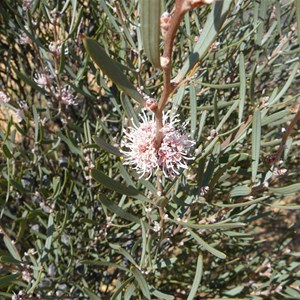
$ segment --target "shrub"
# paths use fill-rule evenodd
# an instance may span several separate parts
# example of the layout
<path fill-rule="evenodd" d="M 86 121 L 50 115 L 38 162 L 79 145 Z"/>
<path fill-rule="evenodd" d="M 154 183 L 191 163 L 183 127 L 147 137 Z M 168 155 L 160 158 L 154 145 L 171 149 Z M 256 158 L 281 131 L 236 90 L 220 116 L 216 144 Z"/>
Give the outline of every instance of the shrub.
<path fill-rule="evenodd" d="M 95 1 L 17 1 L 3 0 L 0 5 L 0 23 L 1 51 L 0 76 L 1 158 L 0 192 L 1 208 L 0 293 L 3 299 L 210 299 L 237 297 L 244 299 L 299 299 L 299 228 L 297 224 L 299 156 L 299 73 L 300 1 L 256 0 L 193 1 L 189 0 L 163 1 Z"/>

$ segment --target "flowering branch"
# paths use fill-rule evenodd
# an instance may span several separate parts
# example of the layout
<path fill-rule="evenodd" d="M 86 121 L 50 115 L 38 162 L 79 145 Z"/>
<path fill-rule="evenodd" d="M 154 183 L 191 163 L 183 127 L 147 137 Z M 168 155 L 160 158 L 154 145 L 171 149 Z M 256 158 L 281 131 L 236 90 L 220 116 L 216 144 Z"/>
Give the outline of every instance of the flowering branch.
<path fill-rule="evenodd" d="M 163 138 L 163 134 L 161 131 L 163 124 L 162 118 L 163 116 L 162 112 L 168 100 L 170 95 L 174 90 L 179 83 L 171 83 L 171 76 L 172 56 L 175 37 L 178 30 L 180 24 L 185 14 L 190 10 L 198 6 L 207 4 L 211 4 L 214 0 L 176 0 L 174 10 L 174 14 L 170 22 L 169 28 L 166 32 L 165 37 L 165 42 L 163 54 L 161 58 L 161 65 L 163 72 L 163 91 L 159 102 L 157 106 L 154 111 L 156 119 L 156 147 L 159 148 Z"/>

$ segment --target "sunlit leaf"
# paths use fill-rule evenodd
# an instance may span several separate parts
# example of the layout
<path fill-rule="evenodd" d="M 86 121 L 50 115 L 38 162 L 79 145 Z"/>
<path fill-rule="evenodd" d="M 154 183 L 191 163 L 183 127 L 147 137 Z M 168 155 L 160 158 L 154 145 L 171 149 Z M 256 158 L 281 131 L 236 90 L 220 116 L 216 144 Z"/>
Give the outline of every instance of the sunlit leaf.
<path fill-rule="evenodd" d="M 161 8 L 162 5 L 161 0 L 140 0 L 140 11 L 141 33 L 142 39 L 145 52 L 149 60 L 155 68 L 160 68 L 160 18 L 162 13 Z"/>
<path fill-rule="evenodd" d="M 83 41 L 88 53 L 101 70 L 125 93 L 129 96 L 137 101 L 143 106 L 145 101 L 143 97 L 124 74 L 119 65 L 119 64 L 109 57 L 106 52 L 99 44 L 96 40 L 90 39 L 92 38 L 83 37 Z"/>

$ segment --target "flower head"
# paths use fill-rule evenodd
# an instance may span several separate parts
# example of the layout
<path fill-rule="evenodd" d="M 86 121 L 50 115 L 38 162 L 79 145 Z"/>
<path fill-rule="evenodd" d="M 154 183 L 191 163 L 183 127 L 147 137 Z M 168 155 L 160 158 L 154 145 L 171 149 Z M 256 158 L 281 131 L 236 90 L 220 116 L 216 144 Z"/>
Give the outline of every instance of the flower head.
<path fill-rule="evenodd" d="M 59 41 L 53 42 L 52 41 L 49 45 L 49 49 L 51 53 L 52 52 L 56 57 L 60 57 L 62 52 L 63 46 L 61 42 L 61 41 L 57 40 Z M 64 49 L 64 53 L 66 56 L 69 52 L 68 48 L 66 46 Z"/>
<path fill-rule="evenodd" d="M 22 7 L 24 11 L 26 11 L 30 9 L 32 5 L 32 0 L 23 0 L 23 2 Z"/>
<path fill-rule="evenodd" d="M 34 81 L 36 82 L 39 87 L 44 88 L 46 87 L 48 83 L 48 79 L 46 75 L 44 74 L 36 74 L 35 78 L 34 76 Z"/>
<path fill-rule="evenodd" d="M 8 96 L 2 91 L 0 91 L 0 105 L 1 103 L 1 102 L 6 103 L 7 103 L 11 100 L 9 96 Z"/>
<path fill-rule="evenodd" d="M 30 44 L 31 43 L 31 39 L 25 32 L 21 32 L 21 34 L 19 38 L 19 43 L 22 45 Z"/>
<path fill-rule="evenodd" d="M 62 102 L 66 105 L 69 106 L 69 105 L 73 105 L 75 106 L 79 104 L 75 101 L 77 99 L 75 98 L 77 97 L 73 96 L 73 90 L 69 87 L 71 86 L 65 85 L 62 90 L 61 93 Z"/>
<path fill-rule="evenodd" d="M 149 178 L 155 171 L 159 170 L 163 171 L 164 175 L 169 178 L 173 178 L 179 174 L 180 169 L 187 169 L 187 160 L 192 160 L 193 158 L 189 157 L 190 148 L 196 143 L 190 139 L 188 135 L 183 134 L 174 127 L 179 121 L 176 116 L 170 117 L 169 114 L 164 114 L 163 119 L 163 127 L 161 130 L 163 137 L 160 147 L 156 147 L 156 125 L 154 120 L 148 120 L 146 113 L 141 116 L 142 121 L 139 127 L 135 126 L 129 128 L 129 132 L 125 132 L 125 137 L 123 141 L 124 146 L 130 150 L 121 152 L 125 155 L 125 160 L 124 164 L 131 165 L 143 176 L 147 174 Z"/>

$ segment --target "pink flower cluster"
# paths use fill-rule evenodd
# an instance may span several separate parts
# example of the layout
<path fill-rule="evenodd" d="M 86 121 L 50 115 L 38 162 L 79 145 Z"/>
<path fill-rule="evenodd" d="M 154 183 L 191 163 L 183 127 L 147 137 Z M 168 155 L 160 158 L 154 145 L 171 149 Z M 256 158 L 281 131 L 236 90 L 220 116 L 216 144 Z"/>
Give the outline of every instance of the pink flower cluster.
<path fill-rule="evenodd" d="M 173 178 L 179 175 L 180 169 L 187 169 L 187 160 L 192 160 L 195 158 L 189 156 L 190 149 L 194 146 L 195 142 L 190 139 L 188 135 L 182 134 L 179 130 L 175 129 L 175 125 L 180 121 L 174 116 L 170 118 L 168 114 L 164 114 L 163 119 L 163 127 L 161 130 L 164 136 L 161 144 L 159 148 L 155 148 L 156 134 L 156 125 L 154 119 L 150 120 L 149 121 L 145 113 L 141 117 L 142 123 L 138 126 L 130 127 L 129 132 L 125 132 L 125 136 L 122 145 L 128 149 L 121 152 L 125 155 L 124 164 L 133 166 L 141 176 L 148 175 L 148 178 L 154 173 L 159 170 L 162 170 L 165 176 L 169 178 Z M 185 125 L 183 127 L 184 130 Z"/>

